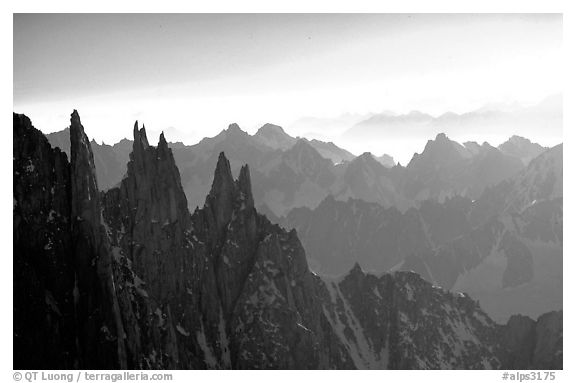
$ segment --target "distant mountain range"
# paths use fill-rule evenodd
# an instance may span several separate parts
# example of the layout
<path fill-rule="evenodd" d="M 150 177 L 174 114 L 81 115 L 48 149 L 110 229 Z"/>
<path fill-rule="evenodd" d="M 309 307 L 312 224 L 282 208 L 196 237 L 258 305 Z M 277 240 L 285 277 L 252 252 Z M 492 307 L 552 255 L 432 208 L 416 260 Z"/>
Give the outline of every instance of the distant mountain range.
<path fill-rule="evenodd" d="M 281 127 L 267 123 L 252 136 L 241 130 L 235 123 L 215 137 L 202 139 L 197 145 L 187 146 L 181 143 L 169 143 L 182 174 L 183 187 L 191 210 L 202 205 L 204 195 L 209 191 L 212 176 L 211 171 L 220 152 L 227 152 L 234 173 L 238 172 L 241 164 L 249 164 L 252 170 L 256 205 L 278 216 L 286 215 L 292 208 L 304 206 L 315 208 L 327 195 L 333 195 L 338 199 L 356 198 L 379 203 L 386 207 L 394 206 L 403 211 L 422 199 L 441 199 L 451 195 L 465 195 L 475 199 L 486 186 L 495 184 L 521 170 L 526 162 L 545 149 L 527 140 L 516 137 L 497 149 L 486 143 L 481 145 L 471 142 L 461 145 L 441 134 L 427 144 L 422 154 L 415 155 L 406 167 L 396 165 L 390 156 L 375 157 L 368 153 L 356 157 L 332 143 L 291 137 Z M 118 184 L 124 175 L 132 141 L 124 139 L 113 146 L 91 142 L 95 159 L 96 172 L 100 180 L 100 189 L 105 190 Z M 69 153 L 68 130 L 46 135 L 52 144 Z"/>
<path fill-rule="evenodd" d="M 492 186 L 485 188 L 475 200 L 465 196 L 455 195 L 443 199 L 427 199 L 403 212 L 394 207 L 385 208 L 379 204 L 353 199 L 340 202 L 329 196 L 316 209 L 302 208 L 294 209 L 280 221 L 283 226 L 296 229 L 307 252 L 311 268 L 323 274 L 340 275 L 357 261 L 365 269 L 380 272 L 388 270 L 414 270 L 428 281 L 454 291 L 463 291 L 480 300 L 482 307 L 498 321 L 506 321 L 513 313 L 521 313 L 535 317 L 550 310 L 562 308 L 562 144 L 544 152 L 532 160 L 526 168 Z M 441 153 L 451 160 L 444 165 L 433 154 L 418 156 L 426 158 L 427 185 L 432 185 L 440 176 L 433 178 L 433 174 L 457 174 L 447 166 L 456 162 L 464 164 L 470 153 L 447 150 L 454 145 L 441 136 L 442 150 L 432 152 Z M 431 150 L 436 143 L 432 142 L 426 148 Z M 489 154 L 497 149 L 488 148 Z M 495 158 L 501 158 L 502 154 L 496 154 Z M 450 181 L 454 178 L 439 178 Z"/>
<path fill-rule="evenodd" d="M 413 111 L 406 114 L 379 113 L 357 122 L 341 134 L 343 139 L 361 143 L 376 142 L 382 142 L 399 138 L 412 139 L 442 132 L 453 137 L 481 136 L 489 137 L 507 132 L 511 135 L 521 133 L 531 137 L 546 135 L 560 138 L 562 134 L 562 95 L 555 95 L 545 99 L 537 105 L 526 107 L 505 107 L 496 105 L 488 106 L 469 112 L 460 114 L 448 112 L 437 117 L 418 111 Z"/>
<path fill-rule="evenodd" d="M 315 259 L 300 242 L 301 230 L 286 230 L 257 212 L 252 165 L 241 165 L 236 180 L 233 176 L 234 162 L 219 148 L 226 147 L 234 158 L 252 160 L 262 169 L 259 177 L 277 182 L 273 191 L 293 192 L 293 201 L 300 201 L 304 184 L 309 188 L 332 188 L 347 170 L 367 175 L 359 189 L 344 182 L 346 193 L 375 192 L 379 201 L 405 174 L 418 175 L 424 166 L 385 168 L 368 154 L 338 166 L 322 156 L 308 141 L 298 140 L 287 150 L 267 148 L 233 124 L 217 137 L 203 140 L 194 150 L 178 145 L 170 146 L 162 133 L 156 146 L 150 144 L 145 129 L 135 124 L 124 177 L 106 191 L 98 190 L 97 157 L 76 111 L 72 112 L 69 132 L 69 155 L 52 145 L 25 115 L 13 114 L 14 369 L 362 369 L 563 369 L 563 313 L 553 310 L 533 319 L 518 314 L 499 325 L 468 294 L 448 292 L 409 270 L 375 274 L 365 271 L 356 260 L 350 269 L 336 278 L 311 273 L 307 259 Z M 349 216 L 320 222 L 345 228 L 342 243 L 348 253 L 362 262 L 379 244 L 402 267 L 412 253 L 423 266 L 447 258 L 444 274 L 433 268 L 424 278 L 448 280 L 469 275 L 487 257 L 467 255 L 501 247 L 508 263 L 504 272 L 505 289 L 528 283 L 527 253 L 512 246 L 527 239 L 540 246 L 561 242 L 561 146 L 543 152 L 517 173 L 480 193 L 477 204 L 461 194 L 459 178 L 442 177 L 433 190 L 445 190 L 445 185 L 455 186 L 454 197 L 420 202 L 404 212 L 372 202 L 340 201 L 329 197 L 318 206 L 330 218 L 346 212 Z M 187 176 L 190 184 L 211 180 L 203 205 L 190 211 L 183 183 Z M 458 239 L 469 237 L 479 245 L 444 257 L 442 249 L 454 249 Z M 415 254 L 418 243 L 410 243 L 422 228 L 424 248 L 432 243 L 434 250 Z M 481 168 L 466 151 L 455 150 L 466 160 L 464 170 Z M 452 168 L 429 147 L 430 158 L 449 172 Z M 360 239 L 347 243 L 345 239 L 372 233 L 372 249 Z M 309 225 L 324 240 L 331 241 L 317 225 Z M 441 147 L 454 146 L 446 137 L 438 137 Z M 377 257 L 367 258 L 375 265 L 385 267 Z M 188 167 L 179 169 L 177 156 Z M 494 248 L 493 237 L 502 238 Z M 302 217 L 311 212 L 301 207 Z"/>

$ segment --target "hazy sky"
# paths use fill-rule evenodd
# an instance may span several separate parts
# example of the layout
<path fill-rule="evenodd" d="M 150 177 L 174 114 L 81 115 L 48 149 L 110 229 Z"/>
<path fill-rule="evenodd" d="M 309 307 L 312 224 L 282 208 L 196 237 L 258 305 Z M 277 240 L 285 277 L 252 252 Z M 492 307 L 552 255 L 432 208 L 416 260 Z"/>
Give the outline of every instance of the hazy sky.
<path fill-rule="evenodd" d="M 469 111 L 494 102 L 532 104 L 562 91 L 561 57 L 562 19 L 560 15 L 394 15 L 376 14 L 330 15 L 322 14 L 300 15 L 281 14 L 111 15 L 38 15 L 14 15 L 14 111 L 29 115 L 36 127 L 46 132 L 60 130 L 68 125 L 71 109 L 78 109 L 89 136 L 111 143 L 131 134 L 134 119 L 142 120 L 151 131 L 167 130 L 168 139 L 192 143 L 204 136 L 212 136 L 233 121 L 251 133 L 267 121 L 288 127 L 292 122 L 304 116 L 331 117 L 346 113 L 419 110 L 434 114 Z"/>

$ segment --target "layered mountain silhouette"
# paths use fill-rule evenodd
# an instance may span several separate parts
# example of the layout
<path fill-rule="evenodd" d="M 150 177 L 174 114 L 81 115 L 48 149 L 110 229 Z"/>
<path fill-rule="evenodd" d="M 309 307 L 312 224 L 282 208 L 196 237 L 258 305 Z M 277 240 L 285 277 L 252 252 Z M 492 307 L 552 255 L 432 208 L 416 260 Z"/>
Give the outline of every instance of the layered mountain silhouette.
<path fill-rule="evenodd" d="M 316 209 L 302 208 L 294 209 L 280 221 L 284 227 L 296 229 L 307 252 L 312 269 L 319 273 L 329 275 L 339 275 L 349 270 L 356 261 L 365 269 L 377 273 L 396 268 L 408 257 L 436 248 L 470 232 L 471 225 L 466 216 L 471 206 L 471 200 L 461 197 L 452 197 L 441 203 L 430 200 L 424 201 L 419 208 L 411 208 L 403 213 L 394 207 L 385 208 L 378 204 L 356 199 L 340 201 L 329 195 Z"/>
<path fill-rule="evenodd" d="M 319 163 L 329 163 L 331 168 L 336 164 L 352 160 L 355 156 L 332 143 L 291 137 L 279 126 L 267 123 L 252 136 L 241 130 L 237 124 L 232 124 L 216 136 L 204 139 L 196 145 L 188 146 L 181 143 L 168 143 L 169 148 L 173 149 L 176 162 L 183 171 L 182 183 L 191 209 L 202 205 L 205 196 L 211 187 L 212 171 L 220 152 L 227 152 L 231 162 L 232 171 L 237 174 L 243 164 L 249 164 L 254 171 L 255 194 L 260 206 L 264 206 L 278 214 L 284 214 L 287 209 L 298 206 L 314 204 L 314 198 L 310 197 L 312 202 L 308 201 L 309 188 L 315 187 L 306 181 L 309 174 L 299 173 L 300 169 L 294 168 L 294 157 L 305 153 L 309 147 L 308 154 L 315 157 Z M 124 175 L 132 143 L 128 140 L 123 140 L 112 146 L 90 142 L 94 152 L 96 171 L 99 177 L 101 190 L 106 190 L 118 184 Z M 69 154 L 68 129 L 46 135 L 52 145 L 60 148 Z M 277 190 L 270 186 L 279 181 L 273 177 L 287 177 L 284 188 Z M 298 192 L 298 187 L 291 184 L 298 183 L 303 188 L 300 192 L 304 198 L 294 200 L 294 193 Z M 323 199 L 330 185 L 324 182 L 319 187 Z M 292 174 L 286 175 L 286 166 L 292 167 Z M 278 168 L 272 168 L 271 163 L 276 164 Z M 311 163 L 311 167 L 323 165 Z M 292 161 L 288 166 L 285 161 Z"/>
<path fill-rule="evenodd" d="M 427 199 L 403 212 L 394 207 L 385 208 L 379 204 L 355 199 L 340 202 L 329 196 L 316 209 L 302 208 L 294 209 L 280 221 L 285 227 L 297 229 L 305 248 L 312 268 L 322 274 L 337 275 L 350 268 L 353 262 L 359 262 L 364 268 L 378 272 L 393 270 L 413 270 L 429 281 L 445 288 L 470 293 L 497 321 L 504 322 L 513 314 L 520 313 L 536 317 L 550 310 L 562 309 L 562 144 L 546 151 L 531 161 L 525 169 L 513 176 L 485 189 L 476 200 L 458 195 L 445 198 L 442 203 L 435 199 Z M 429 176 L 442 167 L 434 164 L 434 157 L 430 155 L 425 165 Z M 454 144 L 445 140 L 444 153 Z M 456 150 L 450 155 L 459 158 Z M 431 177 L 429 184 L 438 179 Z"/>
<path fill-rule="evenodd" d="M 408 164 L 401 180 L 401 187 L 404 195 L 414 200 L 435 199 L 442 200 L 449 195 L 463 195 L 474 199 L 478 197 L 487 186 L 494 185 L 512 176 L 523 169 L 523 164 L 518 158 L 507 155 L 486 143 L 478 145 L 471 149 L 451 140 L 444 134 L 438 134 L 435 140 L 429 140 L 422 154 L 416 154 Z"/>
<path fill-rule="evenodd" d="M 562 312 L 555 311 L 534 319 L 516 315 L 505 325 L 496 324 L 467 294 L 453 294 L 431 284 L 412 271 L 376 274 L 365 272 L 358 264 L 338 278 L 322 277 L 311 272 L 296 230 L 287 231 L 256 211 L 251 160 L 257 163 L 254 147 L 236 125 L 218 136 L 200 143 L 202 149 L 185 158 L 193 164 L 213 161 L 211 182 L 202 205 L 190 213 L 184 181 L 190 176 L 189 188 L 204 174 L 186 174 L 177 166 L 178 148 L 171 149 L 162 133 L 156 147 L 149 143 L 145 129 L 134 126 L 132 147 L 124 177 L 107 191 L 100 191 L 93 146 L 84 132 L 78 113 L 73 111 L 69 133 L 70 156 L 52 145 L 25 115 L 13 115 L 14 223 L 14 369 L 89 369 L 296 368 L 301 369 L 348 368 L 466 368 L 562 369 Z M 305 142 L 296 142 L 289 153 L 270 149 L 262 154 L 280 162 L 268 170 L 298 171 L 307 181 L 319 185 L 329 181 L 323 162 L 308 163 L 315 155 Z M 555 196 L 557 180 L 540 179 L 527 169 L 518 179 L 533 182 L 522 191 L 527 198 Z M 230 148 L 232 155 L 248 159 L 240 166 L 237 179 L 232 178 L 234 166 L 226 151 L 213 155 L 232 137 L 243 144 Z M 504 198 L 514 210 L 523 206 L 525 198 Z M 537 167 L 554 168 L 554 161 L 545 159 Z M 439 243 L 453 234 L 436 233 Z M 533 233 L 535 226 L 525 225 L 523 231 Z"/>
<path fill-rule="evenodd" d="M 359 121 L 352 121 L 342 135 L 342 139 L 361 143 L 372 142 L 383 142 L 399 139 L 416 138 L 431 134 L 443 132 L 451 136 L 461 136 L 475 135 L 479 132 L 487 136 L 505 131 L 520 131 L 530 136 L 534 133 L 541 132 L 544 126 L 549 134 L 558 137 L 562 137 L 562 95 L 553 95 L 532 106 L 525 107 L 498 105 L 490 105 L 465 113 L 448 112 L 436 117 L 420 111 L 414 111 L 404 114 L 397 114 L 386 112 L 371 115 Z"/>
<path fill-rule="evenodd" d="M 248 164 L 252 170 L 255 205 L 280 217 L 286 215 L 292 208 L 305 207 L 314 208 L 330 194 L 341 200 L 354 198 L 378 203 L 385 207 L 395 206 L 402 211 L 415 206 L 422 200 L 431 199 L 442 201 L 447 197 L 458 195 L 476 199 L 486 187 L 495 185 L 521 171 L 526 161 L 536 155 L 539 146 L 515 137 L 499 148 L 473 142 L 462 145 L 441 134 L 427 143 L 422 153 L 415 155 L 407 166 L 394 165 L 393 159 L 387 155 L 376 157 L 369 153 L 356 157 L 331 143 L 291 137 L 280 127 L 272 124 L 266 124 L 253 136 L 241 130 L 238 125 L 232 124 L 215 137 L 202 139 L 197 145 L 187 146 L 180 143 L 167 143 L 173 152 L 177 164 L 182 171 L 182 182 L 190 210 L 202 205 L 204 197 L 210 189 L 213 168 L 221 151 L 225 152 L 230 160 L 233 174 L 237 174 L 243 164 Z M 99 177 L 101 189 L 106 190 L 118 184 L 123 176 L 131 144 L 127 139 L 112 146 L 91 142 L 94 152 L 96 171 Z M 68 153 L 69 149 L 65 138 L 67 131 L 48 134 L 50 142 Z"/>

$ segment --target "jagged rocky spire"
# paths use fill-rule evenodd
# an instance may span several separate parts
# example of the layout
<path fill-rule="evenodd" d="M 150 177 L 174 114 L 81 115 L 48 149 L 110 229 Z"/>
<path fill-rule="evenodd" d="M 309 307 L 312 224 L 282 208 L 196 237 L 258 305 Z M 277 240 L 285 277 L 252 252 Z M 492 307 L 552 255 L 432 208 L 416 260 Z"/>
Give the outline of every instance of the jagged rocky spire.
<path fill-rule="evenodd" d="M 248 165 L 242 166 L 238 179 L 234 181 L 232 174 L 230 163 L 226 157 L 224 152 L 220 152 L 215 171 L 211 190 L 206 200 L 206 204 L 212 211 L 218 230 L 221 230 L 223 226 L 227 224 L 231 217 L 236 202 L 240 202 L 241 207 L 250 209 L 254 207 L 254 202 L 251 187 L 251 179 Z"/>
<path fill-rule="evenodd" d="M 144 124 L 141 129 L 138 129 L 138 121 L 136 121 L 134 126 L 134 130 L 133 134 L 134 138 L 133 147 L 133 154 L 136 158 L 142 156 L 142 152 L 146 150 L 150 147 L 148 141 Z"/>
<path fill-rule="evenodd" d="M 250 173 L 248 165 L 244 165 L 241 169 L 237 183 L 238 188 L 245 203 L 247 208 L 254 208 L 254 202 L 252 194 Z"/>
<path fill-rule="evenodd" d="M 207 208 L 196 212 L 192 228 L 180 221 L 154 222 L 155 217 L 170 217 L 174 199 L 178 213 L 187 215 L 186 204 L 180 209 L 181 181 L 171 153 L 162 135 L 157 148 L 148 146 L 144 129 L 135 128 L 139 151 L 132 156 L 128 174 L 119 187 L 104 193 L 106 228 L 93 226 L 88 219 L 81 220 L 70 230 L 69 168 L 76 167 L 75 177 L 95 177 L 93 173 L 80 174 L 82 167 L 93 170 L 91 151 L 76 112 L 72 117 L 74 163 L 69 167 L 63 154 L 51 148 L 38 132 L 31 131 L 29 122 L 15 115 L 14 139 L 15 223 L 14 279 L 15 283 L 15 363 L 22 368 L 78 368 L 95 369 L 190 368 L 317 369 L 340 368 L 437 368 L 442 369 L 511 368 L 562 369 L 562 313 L 554 313 L 527 326 L 528 331 L 495 325 L 469 297 L 457 296 L 436 288 L 413 273 L 400 272 L 376 276 L 355 266 L 343 279 L 324 278 L 310 274 L 303 249 L 294 230 L 287 232 L 252 209 L 249 167 L 242 168 L 237 182 L 232 179 L 229 162 L 222 152 Z M 232 212 L 220 238 L 212 244 L 212 213 L 220 210 L 216 197 L 230 201 Z M 525 354 L 529 359 L 511 360 L 508 350 L 526 350 L 526 344 L 539 346 Z M 93 200 L 89 183 L 73 180 L 83 195 Z M 65 218 L 47 219 L 53 208 Z M 79 211 L 92 205 L 78 199 Z M 35 195 L 35 204 L 26 203 L 27 195 Z M 108 241 L 115 241 L 113 250 Z"/>
<path fill-rule="evenodd" d="M 241 130 L 241 129 L 237 123 L 233 123 L 229 124 L 227 131 L 234 132 L 240 132 Z"/>
<path fill-rule="evenodd" d="M 220 152 L 215 171 L 211 190 L 206 200 L 205 206 L 209 209 L 213 217 L 217 232 L 220 232 L 225 225 L 229 222 L 232 214 L 235 196 L 235 186 L 229 161 L 225 156 L 224 152 Z"/>
<path fill-rule="evenodd" d="M 93 154 L 91 149 L 90 142 L 84 131 L 78 112 L 75 109 L 71 115 L 70 124 L 71 159 L 72 215 L 89 221 L 96 225 L 99 224 L 100 218 L 99 193 L 97 185 L 96 175 Z"/>
<path fill-rule="evenodd" d="M 172 152 L 168 146 L 164 133 L 160 135 L 157 147 L 149 145 L 145 127 L 139 128 L 137 121 L 134 126 L 134 141 L 126 176 L 121 182 L 118 188 L 111 189 L 105 196 L 107 206 L 120 206 L 122 213 L 118 215 L 126 221 L 122 224 L 131 230 L 130 246 L 125 249 L 138 276 L 147 282 L 147 291 L 160 299 L 166 298 L 170 293 L 173 284 L 181 284 L 183 276 L 181 272 L 184 252 L 184 234 L 190 222 L 190 215 L 180 177 Z M 161 268 L 162 276 L 171 275 L 165 279 L 160 278 L 158 268 Z"/>
<path fill-rule="evenodd" d="M 128 165 L 127 178 L 123 181 L 124 187 L 132 194 L 140 196 L 130 200 L 135 203 L 139 201 L 148 201 L 149 203 L 136 206 L 142 214 L 146 215 L 146 219 L 158 220 L 164 222 L 187 221 L 188 213 L 186 197 L 182 188 L 179 171 L 177 167 L 171 150 L 168 145 L 163 133 L 160 135 L 158 146 L 154 147 L 149 145 L 144 124 L 139 130 L 137 120 L 134 126 L 134 137 L 133 148 Z M 143 209 L 146 204 L 155 208 Z"/>

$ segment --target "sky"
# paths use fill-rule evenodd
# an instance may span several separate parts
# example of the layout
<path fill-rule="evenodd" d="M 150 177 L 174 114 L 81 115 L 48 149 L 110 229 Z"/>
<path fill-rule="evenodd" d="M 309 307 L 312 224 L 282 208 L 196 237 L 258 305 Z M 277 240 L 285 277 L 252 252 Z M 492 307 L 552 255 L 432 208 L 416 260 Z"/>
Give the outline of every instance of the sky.
<path fill-rule="evenodd" d="M 14 112 L 28 114 L 35 126 L 45 132 L 59 131 L 68 126 L 71 110 L 78 109 L 89 137 L 111 144 L 132 134 L 134 119 L 144 123 L 150 132 L 166 131 L 167 140 L 191 144 L 206 136 L 213 136 L 234 121 L 251 134 L 268 121 L 297 132 L 297 121 L 305 117 L 332 118 L 347 114 L 358 115 L 388 111 L 403 113 L 415 110 L 437 115 L 450 111 L 464 113 L 489 105 L 534 105 L 549 96 L 562 93 L 562 15 L 551 14 L 176 14 L 15 14 L 14 19 Z M 323 128 L 321 136 L 347 147 L 339 129 Z M 386 149 L 396 157 L 407 157 L 414 147 L 399 145 Z M 429 137 L 425 131 L 417 144 L 422 146 Z M 348 148 L 356 154 L 363 151 L 360 145 Z"/>

